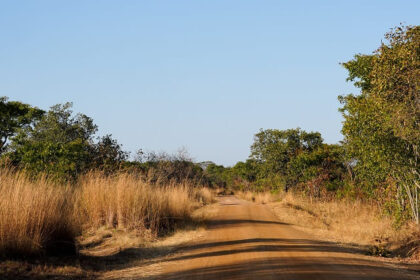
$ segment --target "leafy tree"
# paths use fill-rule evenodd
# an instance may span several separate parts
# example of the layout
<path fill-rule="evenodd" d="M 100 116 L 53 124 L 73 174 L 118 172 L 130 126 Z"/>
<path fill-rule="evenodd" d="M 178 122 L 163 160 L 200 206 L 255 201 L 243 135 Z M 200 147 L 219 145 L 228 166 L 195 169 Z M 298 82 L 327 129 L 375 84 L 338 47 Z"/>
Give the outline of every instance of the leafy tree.
<path fill-rule="evenodd" d="M 35 121 L 39 119 L 44 113 L 44 111 L 26 104 L 16 101 L 8 101 L 8 97 L 0 97 L 0 154 L 6 150 L 8 140 L 16 134 L 19 129 L 27 127 L 33 125 Z"/>
<path fill-rule="evenodd" d="M 92 139 L 97 129 L 91 118 L 82 114 L 78 114 L 74 116 L 71 110 L 72 104 L 67 102 L 66 104 L 53 106 L 33 127 L 29 126 L 22 128 L 17 135 L 11 139 L 11 146 L 12 150 L 10 157 L 14 163 L 18 164 L 35 173 L 46 173 L 58 178 L 76 178 L 78 174 L 89 168 L 91 163 Z"/>
<path fill-rule="evenodd" d="M 206 176 L 207 176 L 212 184 L 212 185 L 220 187 L 227 187 L 229 184 L 231 180 L 230 181 L 230 176 L 228 173 L 229 168 L 226 168 L 222 165 L 218 165 L 214 163 L 210 163 L 207 167 L 205 171 Z"/>
<path fill-rule="evenodd" d="M 101 170 L 108 174 L 114 172 L 120 168 L 122 164 L 126 161 L 128 157 L 128 153 L 122 150 L 122 145 L 118 143 L 116 139 L 113 139 L 111 135 L 105 135 L 96 143 L 92 145 L 91 157 L 92 163 L 91 161 L 92 168 Z"/>
<path fill-rule="evenodd" d="M 231 168 L 232 172 L 235 177 L 240 178 L 249 182 L 255 181 L 257 179 L 258 175 L 258 164 L 254 161 L 256 160 L 249 159 L 244 162 L 241 162 L 241 161 L 237 163 Z"/>
<path fill-rule="evenodd" d="M 323 144 L 313 151 L 300 154 L 291 160 L 288 165 L 288 173 L 287 178 L 289 182 L 293 182 L 295 184 L 302 184 L 307 188 L 308 188 L 311 195 L 320 196 L 322 191 L 336 191 L 341 185 L 346 173 L 346 168 L 343 159 L 343 148 L 339 145 L 333 145 Z"/>
<path fill-rule="evenodd" d="M 319 132 L 306 132 L 298 129 L 278 130 L 272 129 L 262 130 L 254 136 L 254 142 L 251 147 L 251 154 L 250 158 L 260 164 L 260 172 L 259 176 L 265 177 L 270 176 L 275 174 L 283 176 L 287 176 L 287 166 L 291 159 L 303 152 L 310 152 L 322 145 L 323 140 Z"/>
<path fill-rule="evenodd" d="M 249 159 L 245 162 L 241 162 L 236 163 L 233 167 L 225 167 L 222 165 L 217 165 L 213 163 L 208 165 L 205 171 L 205 174 L 213 185 L 221 187 L 239 189 L 248 189 L 256 186 L 252 184 L 256 181 L 259 171 L 259 165 L 253 159 Z"/>
<path fill-rule="evenodd" d="M 355 171 L 358 181 L 366 186 L 367 190 L 372 191 L 384 185 L 390 178 L 397 184 L 396 203 L 402 212 L 406 209 L 406 201 L 410 202 L 409 206 L 412 217 L 419 222 L 419 186 L 420 172 L 419 168 L 420 122 L 420 26 L 396 27 L 384 37 L 388 41 L 382 44 L 372 55 L 358 55 L 352 60 L 342 65 L 349 71 L 349 81 L 353 81 L 356 87 L 361 89 L 360 95 L 350 95 L 338 97 L 343 105 L 341 109 L 345 120 L 342 131 L 345 137 L 345 146 L 348 158 L 356 162 Z"/>

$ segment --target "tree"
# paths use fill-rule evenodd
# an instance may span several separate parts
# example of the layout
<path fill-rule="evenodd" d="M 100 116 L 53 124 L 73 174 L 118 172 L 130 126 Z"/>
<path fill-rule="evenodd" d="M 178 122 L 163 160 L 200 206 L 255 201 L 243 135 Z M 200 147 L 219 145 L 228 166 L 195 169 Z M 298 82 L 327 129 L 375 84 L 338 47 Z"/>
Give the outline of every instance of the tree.
<path fill-rule="evenodd" d="M 345 175 L 346 169 L 344 164 L 342 146 L 336 145 L 323 144 L 316 149 L 310 152 L 305 152 L 300 154 L 291 160 L 288 165 L 288 169 L 287 180 L 296 184 L 301 184 L 308 189 L 311 195 L 320 196 L 322 191 L 337 191 L 341 185 Z"/>
<path fill-rule="evenodd" d="M 265 175 L 272 173 L 279 173 L 285 176 L 287 168 L 287 165 L 289 161 L 303 151 L 311 151 L 321 145 L 323 140 L 319 132 L 306 132 L 298 129 L 278 130 L 272 129 L 262 130 L 254 136 L 254 142 L 251 147 L 251 158 L 264 165 Z"/>
<path fill-rule="evenodd" d="M 39 120 L 44 113 L 44 111 L 26 104 L 16 101 L 8 101 L 8 97 L 0 97 L 0 154 L 6 150 L 8 140 L 16 134 L 18 130 L 34 124 L 35 121 Z"/>
<path fill-rule="evenodd" d="M 231 169 L 234 176 L 240 178 L 249 182 L 252 182 L 256 180 L 258 175 L 258 167 L 255 161 L 251 159 L 249 159 L 244 162 L 239 161 L 239 162 L 234 165 Z"/>
<path fill-rule="evenodd" d="M 113 172 L 120 168 L 121 164 L 126 161 L 128 157 L 128 153 L 122 150 L 122 145 L 118 144 L 117 140 L 113 139 L 111 135 L 105 135 L 96 143 L 92 145 L 92 163 L 91 161 L 92 168 L 101 170 L 108 174 Z"/>
<path fill-rule="evenodd" d="M 14 163 L 19 165 L 34 173 L 46 173 L 53 177 L 62 178 L 76 178 L 78 174 L 89 168 L 91 163 L 92 140 L 97 128 L 92 119 L 82 114 L 78 114 L 74 116 L 71 110 L 72 104 L 67 103 L 63 105 L 54 105 L 33 127 L 27 126 L 20 130 L 18 134 L 11 139 L 11 150 L 10 157 Z"/>
<path fill-rule="evenodd" d="M 218 165 L 214 163 L 210 163 L 207 167 L 205 171 L 206 176 L 208 177 L 210 181 L 213 186 L 223 187 L 226 188 L 230 182 L 228 174 L 228 170 L 231 168 L 226 168 L 222 165 Z"/>
<path fill-rule="evenodd" d="M 366 185 L 368 190 L 371 191 L 384 185 L 386 181 L 392 179 L 398 187 L 396 192 L 398 208 L 402 211 L 407 207 L 405 201 L 411 201 L 409 206 L 412 218 L 419 222 L 419 176 L 420 116 L 420 26 L 401 26 L 394 29 L 385 36 L 386 41 L 371 55 L 356 55 L 354 59 L 342 65 L 349 71 L 348 80 L 354 82 L 355 86 L 361 89 L 360 95 L 350 95 L 338 97 L 343 105 L 341 109 L 345 120 L 342 131 L 345 137 L 345 146 L 348 158 L 356 162 L 355 172 L 360 182 Z"/>

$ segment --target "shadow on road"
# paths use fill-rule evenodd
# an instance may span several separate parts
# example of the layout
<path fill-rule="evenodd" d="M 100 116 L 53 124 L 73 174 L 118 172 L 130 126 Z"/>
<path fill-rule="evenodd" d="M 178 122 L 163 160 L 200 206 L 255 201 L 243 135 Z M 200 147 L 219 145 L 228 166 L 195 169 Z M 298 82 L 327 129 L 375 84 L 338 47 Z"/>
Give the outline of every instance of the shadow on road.
<path fill-rule="evenodd" d="M 394 273 L 394 269 L 385 267 L 372 261 L 366 261 L 362 265 L 358 259 L 358 264 L 353 264 L 349 263 L 349 259 L 336 259 L 332 261 L 328 259 L 307 260 L 303 259 L 298 260 L 291 258 L 272 258 L 272 259 L 248 261 L 242 263 L 208 267 L 188 270 L 182 270 L 178 272 L 161 275 L 157 278 L 150 277 L 145 279 L 179 280 L 184 279 L 198 279 L 203 280 L 226 279 L 237 280 L 250 279 L 249 276 L 252 275 L 253 279 L 291 279 L 295 280 L 304 279 L 357 279 L 361 280 L 366 279 L 397 279 L 401 280 L 403 278 L 393 278 Z"/>

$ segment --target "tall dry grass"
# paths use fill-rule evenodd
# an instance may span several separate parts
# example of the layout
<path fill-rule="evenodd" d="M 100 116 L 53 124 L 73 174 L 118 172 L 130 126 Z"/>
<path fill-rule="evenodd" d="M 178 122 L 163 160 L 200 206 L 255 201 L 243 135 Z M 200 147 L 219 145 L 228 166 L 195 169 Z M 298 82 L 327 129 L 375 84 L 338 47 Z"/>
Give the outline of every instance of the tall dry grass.
<path fill-rule="evenodd" d="M 365 245 L 369 245 L 378 240 L 400 239 L 404 232 L 396 229 L 393 225 L 393 221 L 392 217 L 385 215 L 382 209 L 376 204 L 370 202 L 357 200 L 328 200 L 312 199 L 296 194 L 288 193 L 282 199 L 280 203 L 280 209 L 288 208 L 293 215 L 285 215 L 278 211 L 276 212 L 289 222 L 296 223 L 300 220 L 302 227 L 309 227 L 320 234 L 335 240 L 348 243 L 355 243 Z"/>
<path fill-rule="evenodd" d="M 153 236 L 173 230 L 177 224 L 189 220 L 194 209 L 201 205 L 209 203 L 213 200 L 212 192 L 203 188 L 196 188 L 191 184 L 187 182 L 180 184 L 169 184 L 165 186 L 157 186 L 132 175 L 120 174 L 113 176 L 105 176 L 99 173 L 91 173 L 81 178 L 77 184 L 73 186 L 58 185 L 43 177 L 33 181 L 23 172 L 13 172 L 7 169 L 0 169 L 0 256 L 17 255 L 23 256 L 46 253 L 53 251 L 66 253 L 70 250 L 75 251 L 75 239 L 84 230 L 93 230 L 103 227 L 130 230 L 134 230 L 146 236 Z"/>
<path fill-rule="evenodd" d="M 200 199 L 203 199 L 203 195 L 199 195 L 201 190 L 195 190 L 193 186 L 188 183 L 176 184 L 171 184 L 164 186 L 152 185 L 145 181 L 128 174 L 123 174 L 113 177 L 108 177 L 98 174 L 92 173 L 81 179 L 79 188 L 77 192 L 77 207 L 78 215 L 82 218 L 82 222 L 85 226 L 95 228 L 103 226 L 124 229 L 146 231 L 154 234 L 158 234 L 163 231 L 171 230 L 177 222 L 188 220 L 195 207 L 197 207 Z"/>
<path fill-rule="evenodd" d="M 31 181 L 25 173 L 21 172 L 16 173 L 8 169 L 0 169 L 0 255 L 32 255 L 50 251 L 59 252 L 75 252 L 74 239 L 79 229 L 78 224 L 74 222 L 73 215 L 73 195 L 68 186 L 59 186 L 42 177 L 35 181 Z"/>

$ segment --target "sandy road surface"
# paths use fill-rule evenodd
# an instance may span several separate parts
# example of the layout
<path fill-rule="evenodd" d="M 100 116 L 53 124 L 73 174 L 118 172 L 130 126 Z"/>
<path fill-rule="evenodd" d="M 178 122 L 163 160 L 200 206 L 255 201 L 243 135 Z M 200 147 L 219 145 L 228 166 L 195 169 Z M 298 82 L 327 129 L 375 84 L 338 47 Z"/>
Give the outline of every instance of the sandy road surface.
<path fill-rule="evenodd" d="M 230 196 L 220 198 L 217 213 L 210 222 L 206 234 L 199 242 L 185 246 L 178 254 L 172 256 L 162 263 L 162 272 L 157 279 L 246 279 L 340 279 L 420 279 L 420 274 L 415 271 L 403 270 L 393 265 L 382 263 L 379 259 L 365 256 L 360 252 L 340 247 L 333 243 L 319 241 L 278 220 L 267 206 L 246 202 Z"/>

